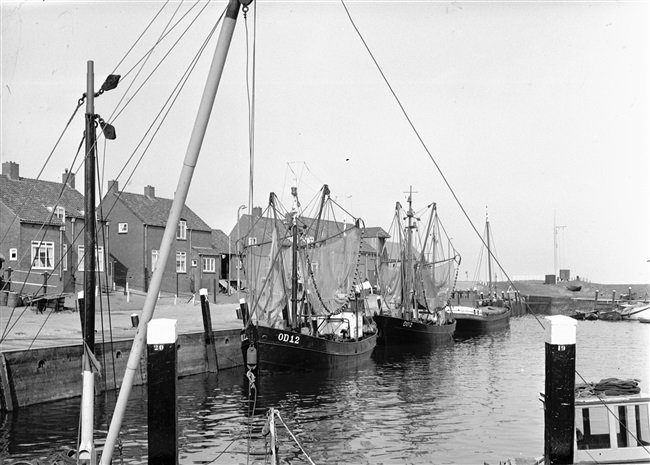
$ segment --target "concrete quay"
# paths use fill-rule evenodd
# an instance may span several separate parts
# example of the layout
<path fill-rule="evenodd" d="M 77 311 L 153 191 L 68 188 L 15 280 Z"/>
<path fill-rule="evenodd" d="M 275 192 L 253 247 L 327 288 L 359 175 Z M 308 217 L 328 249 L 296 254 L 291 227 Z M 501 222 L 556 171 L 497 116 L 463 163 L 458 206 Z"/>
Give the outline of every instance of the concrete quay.
<path fill-rule="evenodd" d="M 76 302 L 70 299 L 61 311 L 47 308 L 41 313 L 34 306 L 18 307 L 0 307 L 0 405 L 3 410 L 11 411 L 19 407 L 68 398 L 81 395 L 81 381 L 83 348 L 80 314 L 75 308 Z M 110 312 L 106 301 L 96 305 L 95 355 L 101 366 L 96 382 L 97 392 L 119 389 L 126 369 L 136 330 L 132 323 L 132 314 L 140 318 L 145 299 L 144 295 L 131 294 L 128 299 L 122 295 L 111 296 Z M 197 295 L 197 300 L 178 300 L 174 304 L 174 298 L 162 298 L 158 300 L 153 317 L 175 319 L 177 328 L 178 376 L 187 376 L 210 371 L 200 300 Z M 209 302 L 213 333 L 213 341 L 218 370 L 243 366 L 240 344 L 242 321 L 237 319 L 237 296 L 217 297 L 217 302 Z M 133 384 L 146 384 L 146 369 L 140 369 Z M 146 367 L 146 353 L 141 355 L 140 366 Z"/>
<path fill-rule="evenodd" d="M 0 352 L 76 344 L 81 344 L 82 340 L 81 319 L 74 299 L 67 297 L 64 310 L 58 312 L 48 307 L 40 314 L 35 306 L 24 306 L 13 308 L 0 305 Z M 128 300 L 122 293 L 112 293 L 110 297 L 110 308 L 104 299 L 96 301 L 96 318 L 95 325 L 97 342 L 132 338 L 135 333 L 131 318 L 132 313 L 141 316 L 146 296 L 140 293 L 131 293 Z M 168 296 L 158 299 L 152 318 L 169 318 L 177 320 L 177 334 L 203 332 L 203 327 L 200 300 L 197 294 L 194 302 L 187 296 L 178 299 Z M 238 307 L 237 296 L 218 295 L 215 303 L 210 301 L 210 312 L 214 331 L 240 329 L 243 321 L 237 319 L 236 311 Z"/>

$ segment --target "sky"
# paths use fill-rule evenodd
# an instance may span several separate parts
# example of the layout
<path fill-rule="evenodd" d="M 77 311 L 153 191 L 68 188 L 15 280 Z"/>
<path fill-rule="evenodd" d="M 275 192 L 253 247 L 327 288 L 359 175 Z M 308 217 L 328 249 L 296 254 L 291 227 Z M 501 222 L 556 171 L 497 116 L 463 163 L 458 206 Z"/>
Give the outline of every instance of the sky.
<path fill-rule="evenodd" d="M 490 2 L 345 1 L 362 41 L 340 1 L 262 1 L 251 6 L 246 20 L 240 15 L 186 205 L 213 227 L 230 233 L 240 213 L 247 213 L 251 206 L 266 207 L 270 191 L 288 203 L 294 181 L 302 199 L 311 199 L 324 183 L 329 185 L 334 199 L 368 226 L 390 227 L 396 202 L 406 205 L 407 192 L 412 189 L 414 211 L 436 201 L 442 223 L 462 257 L 459 279 L 476 277 L 481 247 L 480 237 L 488 214 L 497 259 L 510 279 L 539 278 L 560 268 L 595 283 L 630 284 L 650 283 L 649 7 L 647 2 Z M 109 180 L 117 180 L 124 191 L 142 193 L 146 185 L 154 186 L 158 197 L 173 198 L 216 39 L 215 34 L 154 140 L 139 143 L 225 7 L 225 2 L 198 3 L 189 14 L 206 7 L 152 77 L 136 90 L 189 23 L 185 19 L 147 59 L 147 52 L 175 12 L 178 18 L 195 4 L 163 1 L 1 2 L 2 92 L 0 158 L 20 164 L 20 176 L 60 182 L 64 169 L 79 170 L 79 161 L 72 164 L 82 137 L 85 107 L 80 108 L 64 131 L 86 87 L 87 60 L 94 61 L 96 89 L 110 72 L 123 75 L 119 88 L 95 98 L 95 112 L 116 127 L 117 140 L 98 143 L 103 193 Z M 249 199 L 251 144 L 254 158 L 252 206 Z M 249 130 L 249 101 L 254 101 L 254 126 Z M 77 189 L 83 190 L 83 169 L 77 173 Z"/>

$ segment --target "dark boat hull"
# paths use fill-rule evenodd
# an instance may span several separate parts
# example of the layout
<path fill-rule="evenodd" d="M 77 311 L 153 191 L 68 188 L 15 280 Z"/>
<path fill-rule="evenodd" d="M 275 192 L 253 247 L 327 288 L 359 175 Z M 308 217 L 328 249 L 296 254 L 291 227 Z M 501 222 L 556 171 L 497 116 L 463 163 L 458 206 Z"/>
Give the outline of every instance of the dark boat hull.
<path fill-rule="evenodd" d="M 477 336 L 503 330 L 509 327 L 509 323 L 511 315 L 510 310 L 506 308 L 504 311 L 490 312 L 484 312 L 480 314 L 454 313 L 453 315 L 457 322 L 455 336 L 460 338 Z"/>
<path fill-rule="evenodd" d="M 369 359 L 377 343 L 377 334 L 370 334 L 357 341 L 351 340 L 336 341 L 325 337 L 319 337 L 263 326 L 252 325 L 242 332 L 242 342 L 241 347 L 244 360 L 246 363 L 248 348 L 252 344 L 257 348 L 257 368 L 264 371 L 317 370 L 352 366 Z"/>
<path fill-rule="evenodd" d="M 398 318 L 386 315 L 375 315 L 373 318 L 379 330 L 379 338 L 378 342 L 381 344 L 397 343 L 402 344 L 419 344 L 438 345 L 448 343 L 453 341 L 453 337 L 456 326 L 456 322 L 449 323 L 442 326 Z"/>

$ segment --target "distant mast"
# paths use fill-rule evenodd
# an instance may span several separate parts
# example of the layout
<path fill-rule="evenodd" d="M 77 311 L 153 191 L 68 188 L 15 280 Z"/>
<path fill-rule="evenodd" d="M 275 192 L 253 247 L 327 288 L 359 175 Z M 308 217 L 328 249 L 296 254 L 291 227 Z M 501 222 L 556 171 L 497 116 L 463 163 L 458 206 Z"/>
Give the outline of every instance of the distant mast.
<path fill-rule="evenodd" d="M 490 243 L 490 234 L 488 214 L 486 208 L 486 231 L 487 241 L 488 263 L 488 294 L 492 294 L 492 272 L 491 261 L 492 257 Z"/>

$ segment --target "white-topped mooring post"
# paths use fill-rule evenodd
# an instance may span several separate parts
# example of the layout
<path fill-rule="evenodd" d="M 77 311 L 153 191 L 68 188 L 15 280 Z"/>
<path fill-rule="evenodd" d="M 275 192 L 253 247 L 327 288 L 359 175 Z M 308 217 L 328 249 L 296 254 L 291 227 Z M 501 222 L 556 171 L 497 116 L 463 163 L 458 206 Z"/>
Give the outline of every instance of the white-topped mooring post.
<path fill-rule="evenodd" d="M 560 465 L 573 464 L 574 420 L 575 396 L 574 392 L 575 382 L 576 332 L 577 320 L 563 315 L 546 316 L 546 354 L 545 361 L 546 365 L 545 394 L 545 416 L 544 459 L 546 465 L 555 464 Z"/>
<path fill-rule="evenodd" d="M 178 444 L 177 437 L 178 425 L 177 402 L 177 351 L 176 346 L 177 336 L 176 319 L 152 319 L 147 326 L 147 378 L 148 400 L 148 464 L 173 465 L 178 465 Z"/>

